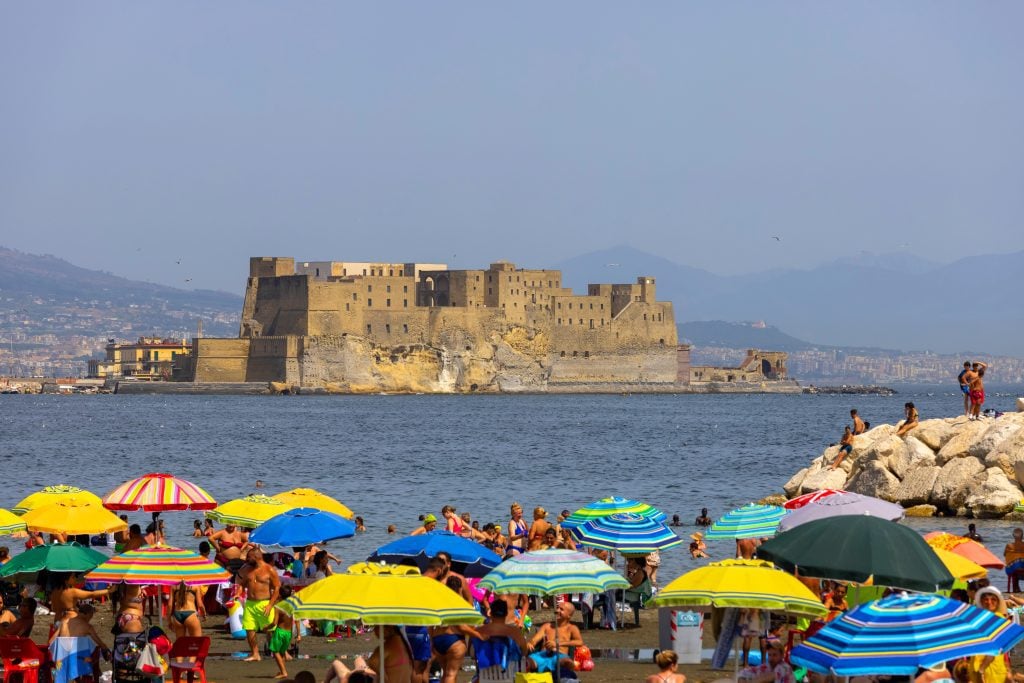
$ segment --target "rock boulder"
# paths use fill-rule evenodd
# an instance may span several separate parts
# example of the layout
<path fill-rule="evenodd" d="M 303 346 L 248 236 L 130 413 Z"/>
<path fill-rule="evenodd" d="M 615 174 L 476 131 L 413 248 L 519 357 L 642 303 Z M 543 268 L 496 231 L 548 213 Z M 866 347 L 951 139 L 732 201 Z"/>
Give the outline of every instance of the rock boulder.
<path fill-rule="evenodd" d="M 966 456 L 949 461 L 941 467 L 932 489 L 929 500 L 933 505 L 951 510 L 956 510 L 964 505 L 971 488 L 975 485 L 975 478 L 986 469 L 980 460 Z"/>
<path fill-rule="evenodd" d="M 955 435 L 936 453 L 936 463 L 942 466 L 951 460 L 968 456 L 970 452 L 970 448 L 974 443 L 989 426 L 983 421 L 968 421 L 962 417 L 963 423 L 958 425 Z"/>
<path fill-rule="evenodd" d="M 857 493 L 876 497 L 890 501 L 896 500 L 894 494 L 900 482 L 883 464 L 877 461 L 868 461 L 846 485 L 847 490 Z"/>
<path fill-rule="evenodd" d="M 889 457 L 888 467 L 898 478 L 903 479 L 916 469 L 931 467 L 936 464 L 936 457 L 932 449 L 914 436 L 907 436 L 901 447 Z"/>
<path fill-rule="evenodd" d="M 990 453 L 997 450 L 1003 442 L 1014 437 L 1018 432 L 1022 431 L 1022 427 L 1014 421 L 998 419 L 987 429 L 969 446 L 968 453 L 974 457 L 984 458 Z"/>
<path fill-rule="evenodd" d="M 986 470 L 978 483 L 972 486 L 970 493 L 963 502 L 975 517 L 984 518 L 996 518 L 1012 512 L 1015 506 L 1020 502 L 1022 495 L 1021 489 L 1012 482 L 1000 468 L 994 467 Z"/>
<path fill-rule="evenodd" d="M 941 419 L 931 419 L 922 421 L 916 429 L 909 431 L 909 435 L 913 436 L 925 444 L 933 451 L 937 451 L 943 447 L 955 434 L 955 428 L 945 420 Z"/>
<path fill-rule="evenodd" d="M 847 477 L 847 473 L 841 468 L 834 470 L 827 468 L 823 468 L 807 474 L 800 484 L 800 494 L 829 488 L 840 489 L 844 487 Z"/>
<path fill-rule="evenodd" d="M 894 500 L 905 507 L 925 504 L 932 499 L 932 492 L 941 470 L 938 466 L 933 465 L 912 469 L 893 491 Z"/>

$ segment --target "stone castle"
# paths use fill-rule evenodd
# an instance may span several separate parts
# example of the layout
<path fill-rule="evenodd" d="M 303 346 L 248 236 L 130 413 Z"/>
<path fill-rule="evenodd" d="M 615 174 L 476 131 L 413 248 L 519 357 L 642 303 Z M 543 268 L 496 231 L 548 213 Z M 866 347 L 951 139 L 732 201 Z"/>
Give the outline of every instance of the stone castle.
<path fill-rule="evenodd" d="M 454 270 L 441 263 L 296 262 L 289 257 L 251 257 L 238 339 L 197 338 L 184 376 L 196 382 L 272 382 L 290 389 L 338 392 L 419 392 L 672 391 L 699 379 L 691 373 L 688 346 L 679 346 L 672 303 L 656 300 L 655 278 L 643 276 L 628 284 L 590 284 L 585 295 L 563 287 L 561 271 L 521 269 L 508 262 L 492 263 L 487 269 Z M 783 359 L 752 357 L 748 364 L 752 372 L 768 367 L 761 379 L 786 376 Z"/>

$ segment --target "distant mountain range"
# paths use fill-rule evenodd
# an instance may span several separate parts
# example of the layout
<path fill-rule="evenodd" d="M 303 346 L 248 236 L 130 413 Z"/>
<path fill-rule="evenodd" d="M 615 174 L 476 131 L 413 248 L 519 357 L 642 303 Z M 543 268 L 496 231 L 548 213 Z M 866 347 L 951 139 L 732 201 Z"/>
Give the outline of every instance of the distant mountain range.
<path fill-rule="evenodd" d="M 582 255 L 554 265 L 563 271 L 563 283 L 582 292 L 590 282 L 632 282 L 638 274 L 656 276 L 658 299 L 673 301 L 685 334 L 688 320 L 762 320 L 799 338 L 811 339 L 819 344 L 843 347 L 880 347 L 905 350 L 929 350 L 943 353 L 980 352 L 1012 356 L 1024 356 L 1024 311 L 1019 292 L 1024 275 L 1024 251 L 965 258 L 946 265 L 933 264 L 910 253 L 879 255 L 860 253 L 808 270 L 779 269 L 747 275 L 724 276 L 687 266 L 624 245 Z"/>

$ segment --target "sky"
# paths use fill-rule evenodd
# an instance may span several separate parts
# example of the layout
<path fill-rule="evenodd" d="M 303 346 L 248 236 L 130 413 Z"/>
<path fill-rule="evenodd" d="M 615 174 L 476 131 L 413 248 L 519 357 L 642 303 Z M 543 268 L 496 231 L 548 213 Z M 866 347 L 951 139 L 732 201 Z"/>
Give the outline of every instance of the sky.
<path fill-rule="evenodd" d="M 989 2 L 541 3 L 336 3 L 332 2 L 4 3 L 0 9 L 0 245 L 162 284 L 242 292 L 250 255 L 289 255 L 301 260 L 427 261 L 468 269 L 503 258 L 540 268 L 583 253 L 623 244 L 724 275 L 820 264 L 850 253 L 908 251 L 933 262 L 1024 249 L 1020 219 L 1024 205 L 1024 40 L 1024 2 Z"/>

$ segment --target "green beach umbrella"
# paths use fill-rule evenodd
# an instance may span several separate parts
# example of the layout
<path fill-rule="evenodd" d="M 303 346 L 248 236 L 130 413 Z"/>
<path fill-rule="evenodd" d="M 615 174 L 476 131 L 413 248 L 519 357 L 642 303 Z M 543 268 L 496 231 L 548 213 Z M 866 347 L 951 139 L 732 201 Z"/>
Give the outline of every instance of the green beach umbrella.
<path fill-rule="evenodd" d="M 759 546 L 756 552 L 758 559 L 765 559 L 788 571 L 797 571 L 801 576 L 863 583 L 871 579 L 874 585 L 926 592 L 932 592 L 952 587 L 954 578 L 925 540 L 915 531 L 898 523 L 866 515 L 832 517 L 808 522 L 781 534 Z"/>
<path fill-rule="evenodd" d="M 14 557 L 0 568 L 0 577 L 26 577 L 35 574 L 44 569 L 53 572 L 83 573 L 91 570 L 106 560 L 106 555 L 73 542 L 65 544 L 59 543 L 34 547 Z"/>
<path fill-rule="evenodd" d="M 751 503 L 731 511 L 715 522 L 705 536 L 706 540 L 761 538 L 775 535 L 780 521 L 789 512 L 785 509 L 778 506 Z"/>

